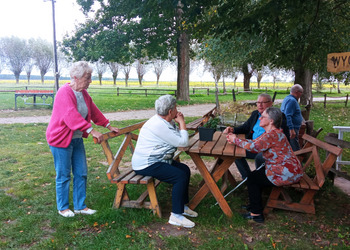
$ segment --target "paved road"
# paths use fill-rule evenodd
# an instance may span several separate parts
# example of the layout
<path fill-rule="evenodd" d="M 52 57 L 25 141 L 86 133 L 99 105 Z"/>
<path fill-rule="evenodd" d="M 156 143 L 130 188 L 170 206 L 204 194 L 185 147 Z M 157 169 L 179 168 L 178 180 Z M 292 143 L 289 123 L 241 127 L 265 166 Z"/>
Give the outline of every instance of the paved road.
<path fill-rule="evenodd" d="M 135 119 L 147 119 L 154 115 L 155 113 L 154 109 L 150 109 L 148 110 L 138 110 L 128 111 L 109 113 L 103 113 L 107 118 L 112 121 L 116 121 Z M 215 104 L 199 104 L 201 105 L 196 105 L 182 106 L 177 109 L 182 112 L 185 117 L 197 117 L 203 115 L 215 106 Z M 18 117 L 4 118 L 0 118 L 0 124 L 8 124 L 21 123 L 25 124 L 32 123 L 48 123 L 50 119 L 50 116 L 37 116 L 33 117 Z M 314 102 L 325 100 L 321 97 L 319 98 L 314 98 Z M 275 100 L 275 103 L 281 103 L 283 99 Z M 327 98 L 328 101 L 333 99 L 340 100 L 340 98 Z M 344 99 L 345 101 L 345 96 Z"/>

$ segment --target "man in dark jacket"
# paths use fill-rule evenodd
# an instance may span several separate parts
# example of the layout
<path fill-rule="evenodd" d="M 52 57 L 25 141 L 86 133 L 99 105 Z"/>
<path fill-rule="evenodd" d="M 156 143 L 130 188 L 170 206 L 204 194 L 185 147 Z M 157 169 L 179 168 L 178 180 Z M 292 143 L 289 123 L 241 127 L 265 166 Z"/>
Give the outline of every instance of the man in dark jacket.
<path fill-rule="evenodd" d="M 223 133 L 245 134 L 246 139 L 256 139 L 266 131 L 260 126 L 260 121 L 259 119 L 261 115 L 267 108 L 272 106 L 273 103 L 270 94 L 259 94 L 257 102 L 257 110 L 253 111 L 251 115 L 247 121 L 242 125 L 237 127 L 231 128 L 233 127 L 227 127 Z M 257 154 L 246 151 L 246 158 L 241 158 L 236 160 L 235 163 L 238 169 L 241 174 L 243 179 L 245 179 L 251 171 L 247 162 L 246 159 L 256 159 L 256 166 L 260 166 L 264 161 L 261 153 Z M 289 142 L 290 138 L 289 129 L 286 122 L 286 118 L 283 114 L 283 120 L 281 128 L 282 128 Z"/>

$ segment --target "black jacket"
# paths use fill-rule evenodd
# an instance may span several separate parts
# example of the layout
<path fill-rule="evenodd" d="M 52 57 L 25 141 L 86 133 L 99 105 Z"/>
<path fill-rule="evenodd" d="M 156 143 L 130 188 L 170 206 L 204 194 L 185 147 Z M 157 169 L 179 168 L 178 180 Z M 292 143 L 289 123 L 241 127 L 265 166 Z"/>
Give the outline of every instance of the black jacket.
<path fill-rule="evenodd" d="M 252 139 L 253 133 L 253 128 L 257 121 L 259 117 L 259 113 L 258 110 L 254 110 L 248 120 L 242 125 L 237 127 L 234 127 L 234 133 L 237 134 L 245 134 L 247 140 L 248 139 Z M 290 137 L 289 128 L 287 125 L 286 118 L 284 114 L 282 113 L 283 116 L 282 125 L 281 127 L 288 140 L 289 141 L 290 141 Z"/>

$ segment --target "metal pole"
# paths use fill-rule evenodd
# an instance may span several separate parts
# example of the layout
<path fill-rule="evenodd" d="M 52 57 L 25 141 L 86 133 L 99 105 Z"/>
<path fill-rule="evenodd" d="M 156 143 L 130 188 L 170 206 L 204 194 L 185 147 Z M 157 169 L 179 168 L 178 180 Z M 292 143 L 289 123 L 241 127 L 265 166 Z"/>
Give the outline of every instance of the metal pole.
<path fill-rule="evenodd" d="M 52 8 L 53 26 L 53 44 L 54 62 L 54 71 L 55 83 L 55 91 L 57 92 L 59 88 L 59 75 L 58 71 L 57 56 L 56 36 L 55 19 L 55 4 L 54 6 L 55 0 L 51 0 L 52 4 Z"/>

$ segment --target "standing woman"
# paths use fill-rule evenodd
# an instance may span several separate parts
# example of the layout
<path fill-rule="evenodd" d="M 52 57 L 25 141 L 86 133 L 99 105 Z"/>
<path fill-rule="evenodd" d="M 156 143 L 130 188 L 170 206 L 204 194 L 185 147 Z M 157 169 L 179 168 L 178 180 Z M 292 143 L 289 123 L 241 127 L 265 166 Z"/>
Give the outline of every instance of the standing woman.
<path fill-rule="evenodd" d="M 51 151 L 53 155 L 56 174 L 56 198 L 58 213 L 64 217 L 72 217 L 76 214 L 93 214 L 97 211 L 89 208 L 85 205 L 87 174 L 87 167 L 85 150 L 82 137 L 86 138 L 90 134 L 100 142 L 102 138 L 101 133 L 92 128 L 91 120 L 97 125 L 105 127 L 117 134 L 119 133 L 118 128 L 112 127 L 109 122 L 93 102 L 86 89 L 90 86 L 92 69 L 87 62 L 81 61 L 73 64 L 70 72 L 71 82 L 67 83 L 58 90 L 55 99 L 51 118 L 46 133 L 46 137 Z M 73 196 L 74 214 L 69 208 L 69 189 L 71 170 L 74 176 L 73 183 Z"/>
<path fill-rule="evenodd" d="M 299 181 L 303 174 L 299 160 L 295 155 L 286 137 L 280 128 L 282 123 L 282 113 L 279 108 L 270 107 L 265 110 L 259 119 L 260 119 L 260 126 L 264 128 L 266 132 L 259 137 L 253 140 L 245 139 L 239 139 L 236 135 L 231 133 L 226 136 L 229 143 L 232 143 L 254 153 L 262 152 L 262 156 L 265 161 L 265 168 L 263 167 L 249 174 L 247 182 L 250 204 L 246 206 L 249 210 L 249 213 L 243 215 L 244 218 L 253 220 L 260 223 L 264 222 L 262 200 L 261 196 L 263 187 L 288 185 Z"/>

